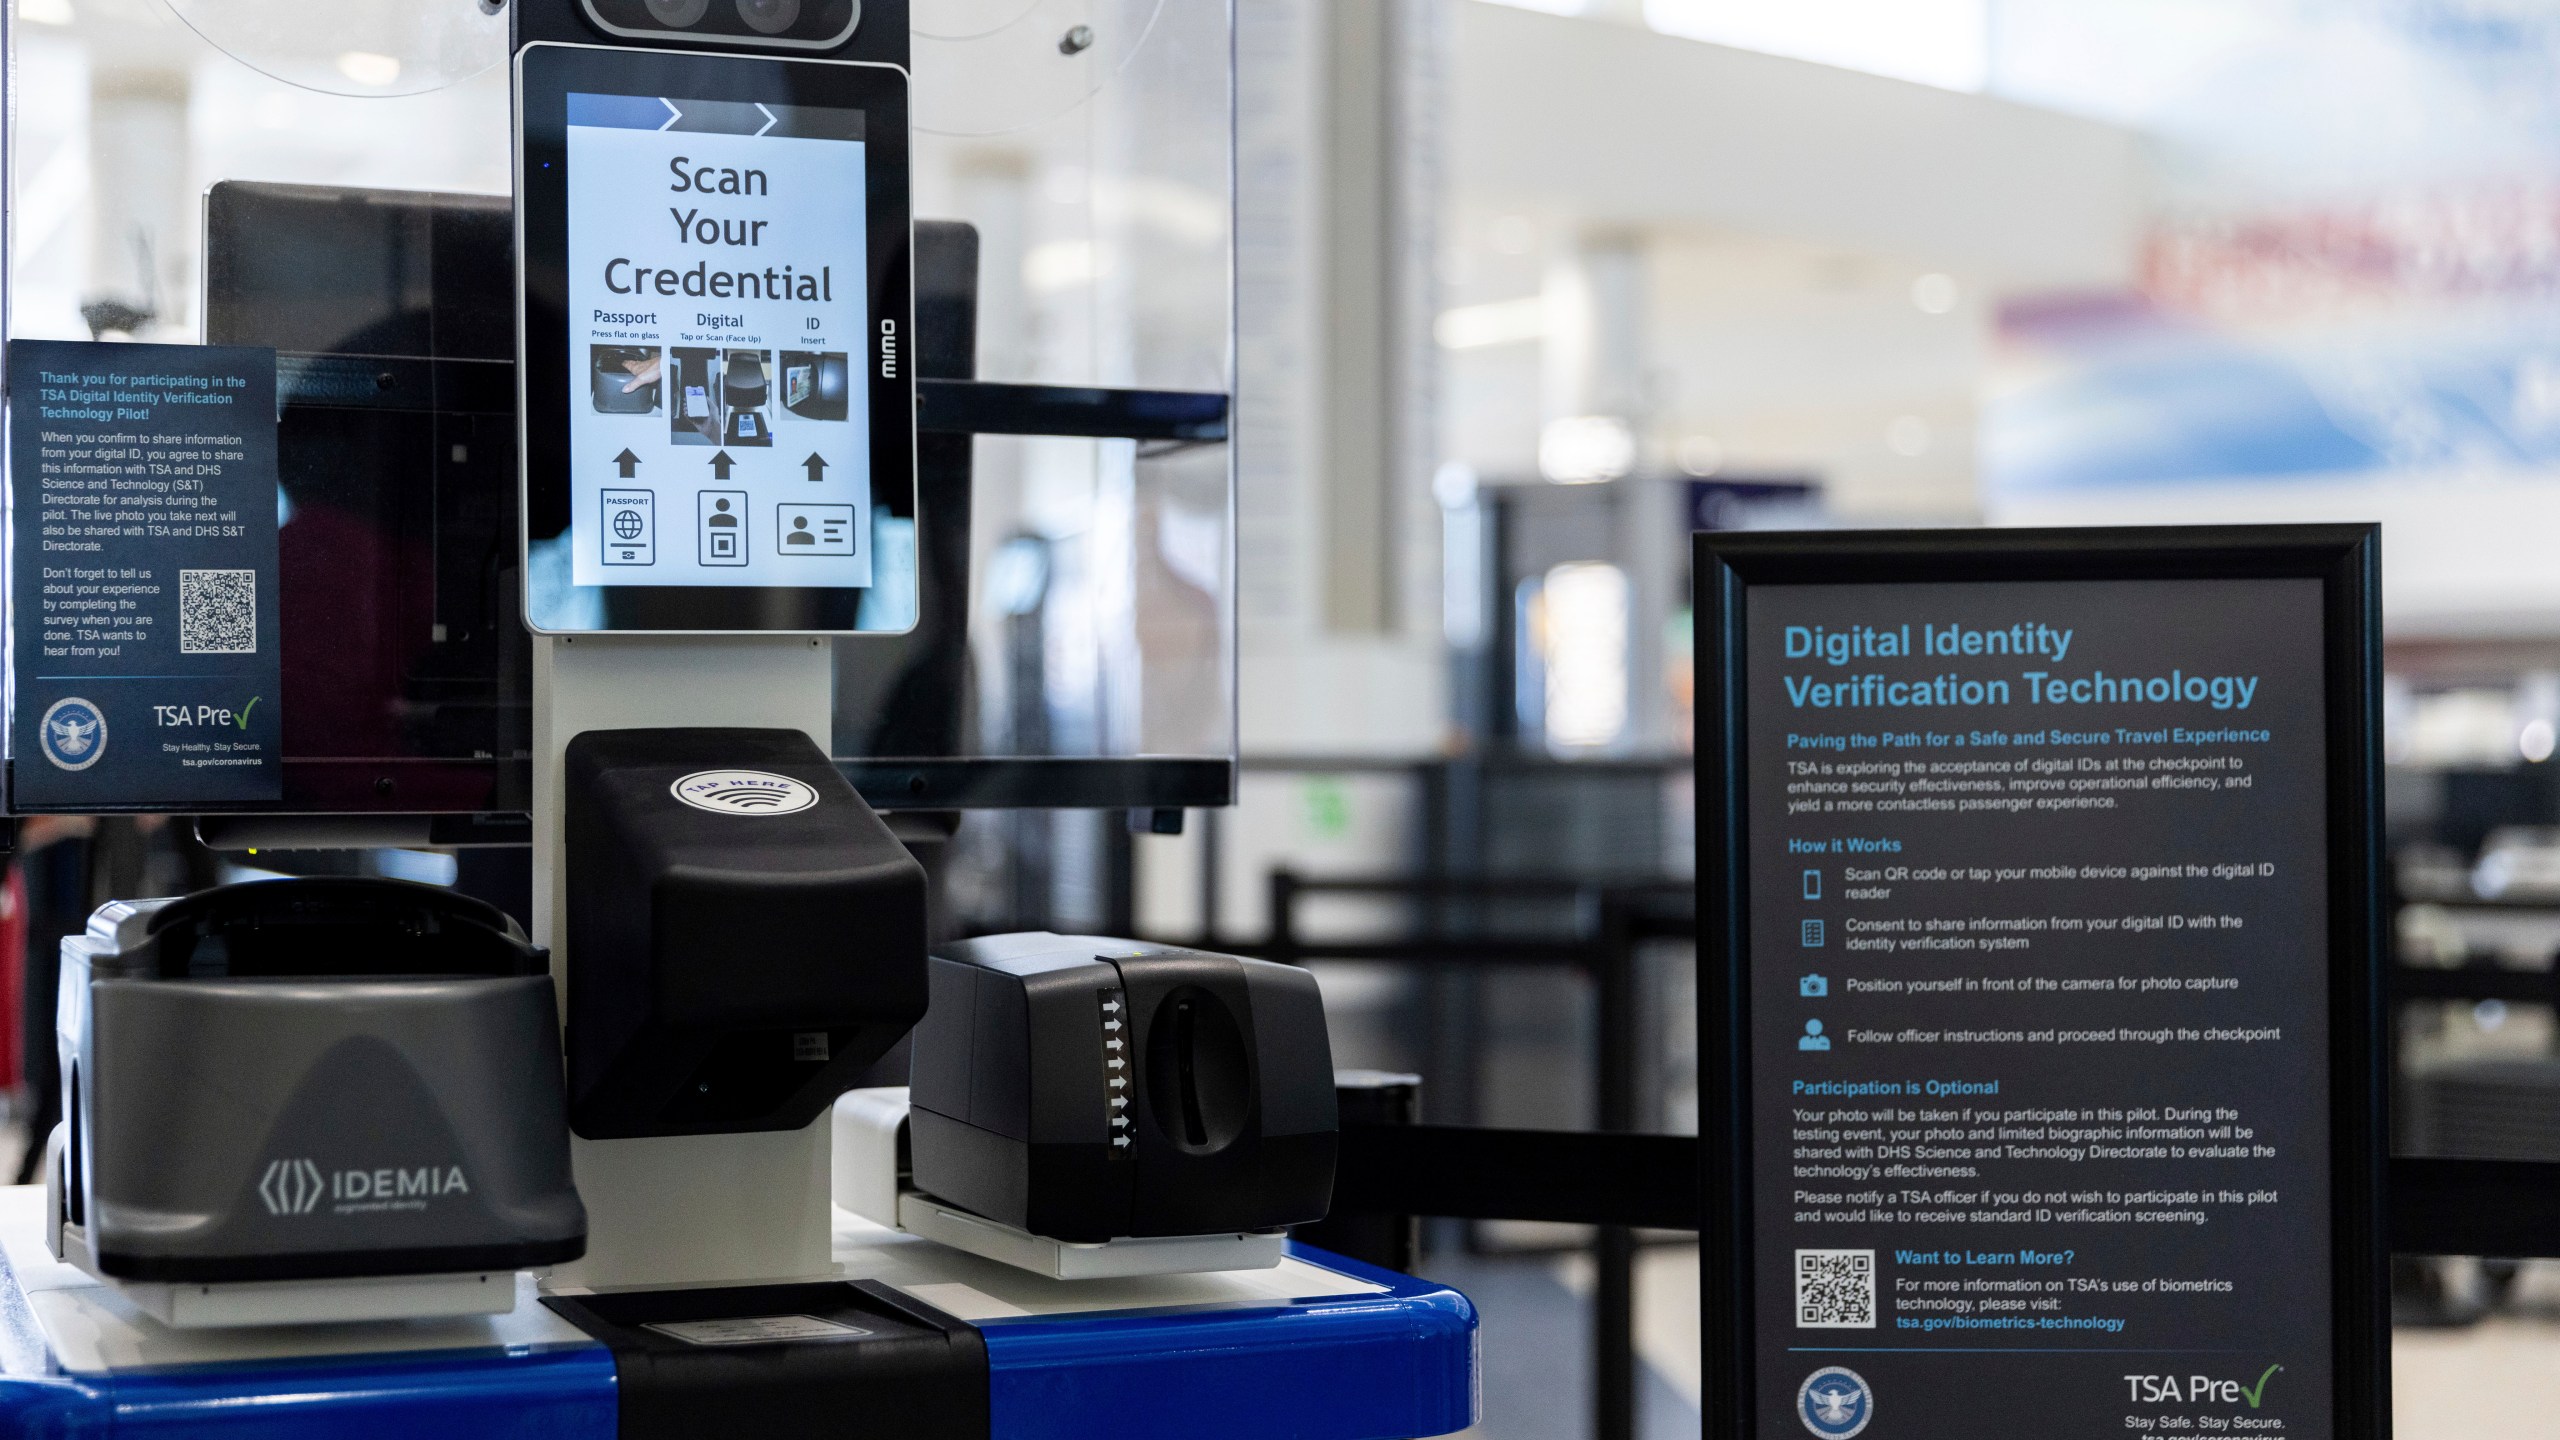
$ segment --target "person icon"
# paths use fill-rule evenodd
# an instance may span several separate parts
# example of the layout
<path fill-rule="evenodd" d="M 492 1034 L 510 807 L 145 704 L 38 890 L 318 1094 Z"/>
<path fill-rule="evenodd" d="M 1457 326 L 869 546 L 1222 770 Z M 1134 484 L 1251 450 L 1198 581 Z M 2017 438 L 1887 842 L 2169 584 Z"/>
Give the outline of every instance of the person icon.
<path fill-rule="evenodd" d="M 799 546 L 814 546 L 817 540 L 808 530 L 808 518 L 804 515 L 793 517 L 793 530 L 785 539 L 786 545 Z"/>
<path fill-rule="evenodd" d="M 1811 1052 L 1826 1051 L 1832 1049 L 1832 1042 L 1823 1032 L 1824 1026 L 1818 1018 L 1806 1021 L 1805 1033 L 1797 1042 L 1799 1050 Z"/>
<path fill-rule="evenodd" d="M 706 523 L 711 528 L 717 529 L 734 528 L 739 522 L 737 517 L 728 513 L 730 502 L 725 498 L 715 500 L 715 513 Z"/>

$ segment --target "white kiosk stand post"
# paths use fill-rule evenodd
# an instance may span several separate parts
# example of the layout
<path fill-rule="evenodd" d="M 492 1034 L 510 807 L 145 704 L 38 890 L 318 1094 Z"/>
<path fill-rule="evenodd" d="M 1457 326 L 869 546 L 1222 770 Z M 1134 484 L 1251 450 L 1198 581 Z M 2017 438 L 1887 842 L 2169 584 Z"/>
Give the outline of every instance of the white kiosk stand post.
<path fill-rule="evenodd" d="M 809 1278 L 831 1274 L 829 1121 L 823 1115 L 799 1130 L 602 1140 L 573 1137 L 574 1176 L 590 1220 L 586 1255 L 553 1271 L 552 1288 L 588 1289 Z M 568 1012 L 563 752 L 573 737 L 587 730 L 645 727 L 729 726 L 795 729 L 825 748 L 832 725 L 833 654 L 829 637 L 805 635 L 625 635 L 534 636 L 533 832 L 536 857 L 532 922 L 536 940 L 550 948 L 564 1016 Z"/>

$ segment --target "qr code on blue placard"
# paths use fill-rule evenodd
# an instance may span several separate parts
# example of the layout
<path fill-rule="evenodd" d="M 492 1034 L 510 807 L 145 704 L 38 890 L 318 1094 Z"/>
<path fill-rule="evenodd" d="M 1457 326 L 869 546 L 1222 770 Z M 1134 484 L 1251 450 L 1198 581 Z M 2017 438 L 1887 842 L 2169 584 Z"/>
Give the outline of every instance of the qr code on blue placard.
<path fill-rule="evenodd" d="M 246 569 L 196 570 L 183 568 L 179 573 L 179 650 L 188 654 L 247 654 L 257 652 L 256 570 Z"/>
<path fill-rule="evenodd" d="M 1874 1250 L 1806 1249 L 1795 1251 L 1797 1328 L 1874 1328 L 1876 1324 L 1875 1257 Z"/>

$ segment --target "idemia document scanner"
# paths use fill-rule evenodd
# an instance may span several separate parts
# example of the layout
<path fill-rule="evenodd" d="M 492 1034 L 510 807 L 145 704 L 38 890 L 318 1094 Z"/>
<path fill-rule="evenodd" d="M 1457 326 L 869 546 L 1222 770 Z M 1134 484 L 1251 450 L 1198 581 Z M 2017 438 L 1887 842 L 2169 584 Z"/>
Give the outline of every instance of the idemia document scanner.
<path fill-rule="evenodd" d="M 62 945 L 58 1035 L 65 1104 L 49 1167 L 50 1248 L 172 1326 L 212 1326 L 500 1312 L 515 1304 L 514 1271 L 574 1259 L 585 1250 L 587 1216 L 572 1185 L 557 1018 L 545 954 L 497 909 L 438 888 L 384 880 L 310 879 L 234 885 L 183 899 L 109 903 Z"/>

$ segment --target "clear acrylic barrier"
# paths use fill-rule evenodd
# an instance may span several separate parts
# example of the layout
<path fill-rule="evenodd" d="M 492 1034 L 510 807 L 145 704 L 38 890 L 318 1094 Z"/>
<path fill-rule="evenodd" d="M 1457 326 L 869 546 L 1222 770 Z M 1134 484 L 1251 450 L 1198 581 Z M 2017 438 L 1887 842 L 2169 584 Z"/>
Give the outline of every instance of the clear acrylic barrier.
<path fill-rule="evenodd" d="M 1222 393 L 1229 391 L 1232 222 L 1231 48 L 1227 7 L 1186 0 L 917 0 L 915 18 L 917 213 L 969 222 L 978 232 L 977 378 L 999 382 Z M 980 803 L 1033 786 L 1131 805 L 1225 803 L 1235 741 L 1232 474 L 1225 445 L 993 434 L 976 440 L 968 615 L 969 683 L 957 754 L 1073 763 L 975 779 L 912 767 L 901 784 Z M 865 706 L 873 688 L 840 689 L 838 753 L 909 756 L 915 751 L 870 743 L 895 717 Z M 1142 757 L 1170 762 L 1141 777 L 1118 763 Z M 1088 49 L 1061 53 L 1080 34 Z"/>
<path fill-rule="evenodd" d="M 420 3 L 416 0 L 329 0 L 325 3 L 281 3 L 277 0 L 166 0 L 177 17 L 208 42 L 259 72 L 305 89 L 361 97 L 415 94 L 440 89 L 499 65 L 508 55 L 508 20 L 502 6 L 479 3 Z"/>
<path fill-rule="evenodd" d="M 206 196 L 225 180 L 503 198 L 511 185 L 505 20 L 478 0 L 18 0 L 12 23 L 7 333 L 16 338 L 205 341 Z M 953 594 L 926 593 L 917 639 L 840 641 L 837 750 L 875 800 L 902 804 L 1220 804 L 1230 790 L 1235 738 L 1232 481 L 1226 446 L 1188 439 L 1000 434 L 942 438 L 925 481 L 925 525 L 967 510 L 966 552 L 952 547 Z M 1229 19 L 1224 5 L 1158 0 L 913 0 L 917 215 L 975 227 L 975 378 L 1017 384 L 1225 394 L 1230 386 L 1232 220 Z M 526 685 L 512 573 L 469 572 L 435 553 L 454 513 L 513 507 L 511 438 L 479 433 L 463 475 L 442 416 L 382 432 L 373 451 L 305 472 L 372 469 L 363 504 L 333 490 L 297 512 L 294 473 L 281 496 L 288 559 L 302 518 L 338 507 L 391 551 L 422 556 L 367 607 L 287 588 L 283 604 L 319 624 L 287 627 L 285 715 L 288 772 L 337 776 L 320 789 L 288 783 L 287 810 L 494 810 L 521 804 Z M 403 250 L 421 223 L 409 212 L 364 231 L 341 273 L 314 277 L 314 307 L 347 306 L 332 352 L 375 355 L 385 315 L 411 316 L 396 358 L 431 363 L 435 409 L 481 364 L 451 313 L 471 310 L 493 278 Z M 373 723 L 315 730 L 320 684 L 355 688 Z M 438 214 L 475 209 L 469 200 L 433 199 Z"/>

